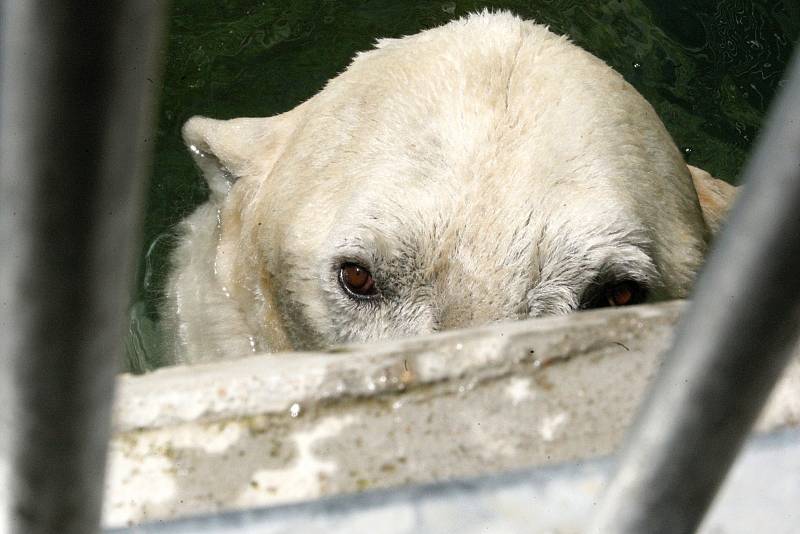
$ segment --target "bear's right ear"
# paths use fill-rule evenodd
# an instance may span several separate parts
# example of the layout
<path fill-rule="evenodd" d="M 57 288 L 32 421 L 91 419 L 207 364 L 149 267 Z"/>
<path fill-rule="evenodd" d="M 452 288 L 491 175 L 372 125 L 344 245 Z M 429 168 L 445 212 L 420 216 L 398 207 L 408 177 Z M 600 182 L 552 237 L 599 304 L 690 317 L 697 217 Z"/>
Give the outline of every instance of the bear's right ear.
<path fill-rule="evenodd" d="M 691 175 L 705 222 L 712 234 L 716 234 L 724 222 L 725 218 L 737 195 L 738 188 L 712 176 L 707 172 L 691 165 L 687 165 Z"/>
<path fill-rule="evenodd" d="M 224 197 L 238 178 L 244 176 L 259 176 L 267 174 L 279 156 L 296 125 L 296 109 L 278 116 L 259 118 L 239 118 L 228 120 L 217 120 L 199 116 L 192 117 L 184 125 L 182 130 L 183 138 L 204 175 L 210 187 L 212 199 L 218 201 Z"/>

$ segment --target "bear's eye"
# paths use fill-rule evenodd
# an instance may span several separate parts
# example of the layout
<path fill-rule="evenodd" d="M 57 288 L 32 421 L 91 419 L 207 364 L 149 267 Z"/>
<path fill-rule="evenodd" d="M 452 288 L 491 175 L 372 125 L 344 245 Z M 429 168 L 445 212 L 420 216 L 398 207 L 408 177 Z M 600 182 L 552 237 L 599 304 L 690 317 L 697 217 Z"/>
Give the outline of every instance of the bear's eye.
<path fill-rule="evenodd" d="M 593 292 L 591 298 L 580 307 L 583 309 L 592 309 L 613 306 L 621 306 L 639 304 L 645 301 L 647 294 L 646 288 L 637 282 L 629 280 L 623 280 L 609 283 L 601 287 L 599 291 Z"/>
<path fill-rule="evenodd" d="M 378 294 L 374 279 L 371 274 L 366 268 L 354 263 L 345 263 L 340 267 L 339 274 L 339 280 L 340 284 L 347 294 L 352 297 L 358 299 L 370 299 Z"/>

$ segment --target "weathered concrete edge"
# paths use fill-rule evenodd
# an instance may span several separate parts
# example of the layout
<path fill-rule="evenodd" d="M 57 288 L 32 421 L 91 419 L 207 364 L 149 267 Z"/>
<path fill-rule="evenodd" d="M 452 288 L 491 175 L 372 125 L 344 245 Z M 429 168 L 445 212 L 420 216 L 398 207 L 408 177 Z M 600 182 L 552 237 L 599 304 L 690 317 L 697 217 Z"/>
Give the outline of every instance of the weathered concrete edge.
<path fill-rule="evenodd" d="M 262 354 L 213 363 L 165 368 L 145 375 L 121 375 L 118 380 L 114 416 L 114 431 L 118 433 L 135 429 L 155 428 L 187 422 L 208 421 L 262 414 L 286 414 L 295 403 L 302 405 L 397 392 L 479 372 L 496 376 L 523 361 L 545 366 L 560 359 L 578 357 L 605 348 L 608 353 L 626 353 L 633 347 L 645 350 L 668 335 L 685 304 L 681 301 L 660 304 L 594 311 L 564 316 L 505 323 L 426 336 L 365 345 L 345 346 L 330 352 L 305 352 Z M 583 332 L 581 336 L 572 336 L 577 331 Z"/>
<path fill-rule="evenodd" d="M 345 346 L 329 352 L 304 352 L 263 354 L 214 363 L 165 368 L 146 375 L 121 375 L 118 380 L 114 414 L 114 433 L 137 429 L 156 428 L 188 422 L 211 421 L 262 414 L 287 414 L 293 406 L 394 393 L 476 373 L 490 377 L 505 374 L 515 365 L 525 361 L 544 366 L 559 360 L 593 354 L 604 347 L 609 354 L 628 353 L 633 346 L 644 352 L 650 347 L 664 346 L 685 305 L 683 300 L 657 304 L 605 310 L 507 323 L 374 344 Z M 800 424 L 800 359 L 796 356 L 773 395 L 759 426 L 763 429 Z M 574 338 L 570 334 L 588 331 L 593 335 Z"/>
<path fill-rule="evenodd" d="M 143 377 L 123 377 L 117 407 L 117 427 L 111 446 L 103 524 L 111 526 L 282 503 L 379 488 L 468 477 L 610 454 L 619 444 L 666 346 L 683 304 L 669 303 L 502 325 L 369 346 L 347 347 L 332 353 L 267 355 L 207 365 L 169 369 Z M 794 358 L 760 421 L 760 430 L 799 424 L 800 418 L 800 359 Z"/>

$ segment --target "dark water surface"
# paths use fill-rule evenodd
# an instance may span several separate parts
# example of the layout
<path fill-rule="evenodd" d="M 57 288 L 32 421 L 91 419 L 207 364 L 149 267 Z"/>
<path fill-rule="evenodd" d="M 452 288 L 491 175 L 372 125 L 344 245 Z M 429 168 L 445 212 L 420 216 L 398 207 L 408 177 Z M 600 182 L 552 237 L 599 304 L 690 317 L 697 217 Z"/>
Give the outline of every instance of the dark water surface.
<path fill-rule="evenodd" d="M 218 118 L 273 115 L 290 109 L 318 92 L 326 81 L 344 69 L 356 51 L 369 49 L 376 38 L 409 35 L 483 8 L 505 9 L 547 25 L 556 33 L 569 35 L 573 41 L 613 66 L 651 102 L 689 162 L 734 183 L 774 92 L 781 84 L 781 75 L 800 32 L 800 0 L 752 1 L 735 0 L 709 1 L 620 0 L 454 1 L 337 0 L 302 1 L 206 0 L 175 0 L 171 11 L 153 177 L 150 186 L 137 294 L 131 312 L 131 335 L 128 341 L 129 368 L 139 371 L 160 365 L 154 323 L 170 245 L 170 229 L 208 196 L 206 186 L 181 141 L 180 126 L 195 113 Z"/>

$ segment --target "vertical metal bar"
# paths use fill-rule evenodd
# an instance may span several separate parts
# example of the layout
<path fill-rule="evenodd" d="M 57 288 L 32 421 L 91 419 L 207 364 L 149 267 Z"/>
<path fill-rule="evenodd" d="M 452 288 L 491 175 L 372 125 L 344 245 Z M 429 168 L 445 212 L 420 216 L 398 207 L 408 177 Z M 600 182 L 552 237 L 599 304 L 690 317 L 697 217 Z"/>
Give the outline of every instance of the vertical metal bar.
<path fill-rule="evenodd" d="M 0 349 L 0 371 L 4 376 L 0 422 L 0 473 L 1 477 L 0 531 L 20 533 L 90 533 L 98 530 L 114 377 L 122 357 L 124 327 L 141 216 L 142 199 L 152 143 L 148 140 L 165 3 L 155 0 L 88 2 L 6 0 L 3 4 L 0 55 Z"/>
<path fill-rule="evenodd" d="M 745 170 L 743 192 L 699 280 L 693 303 L 680 322 L 673 346 L 628 439 L 617 470 L 589 532 L 608 533 L 686 533 L 695 531 L 785 364 L 800 333 L 800 53 L 796 52 L 789 71 L 789 81 L 773 106 L 757 148 Z"/>

